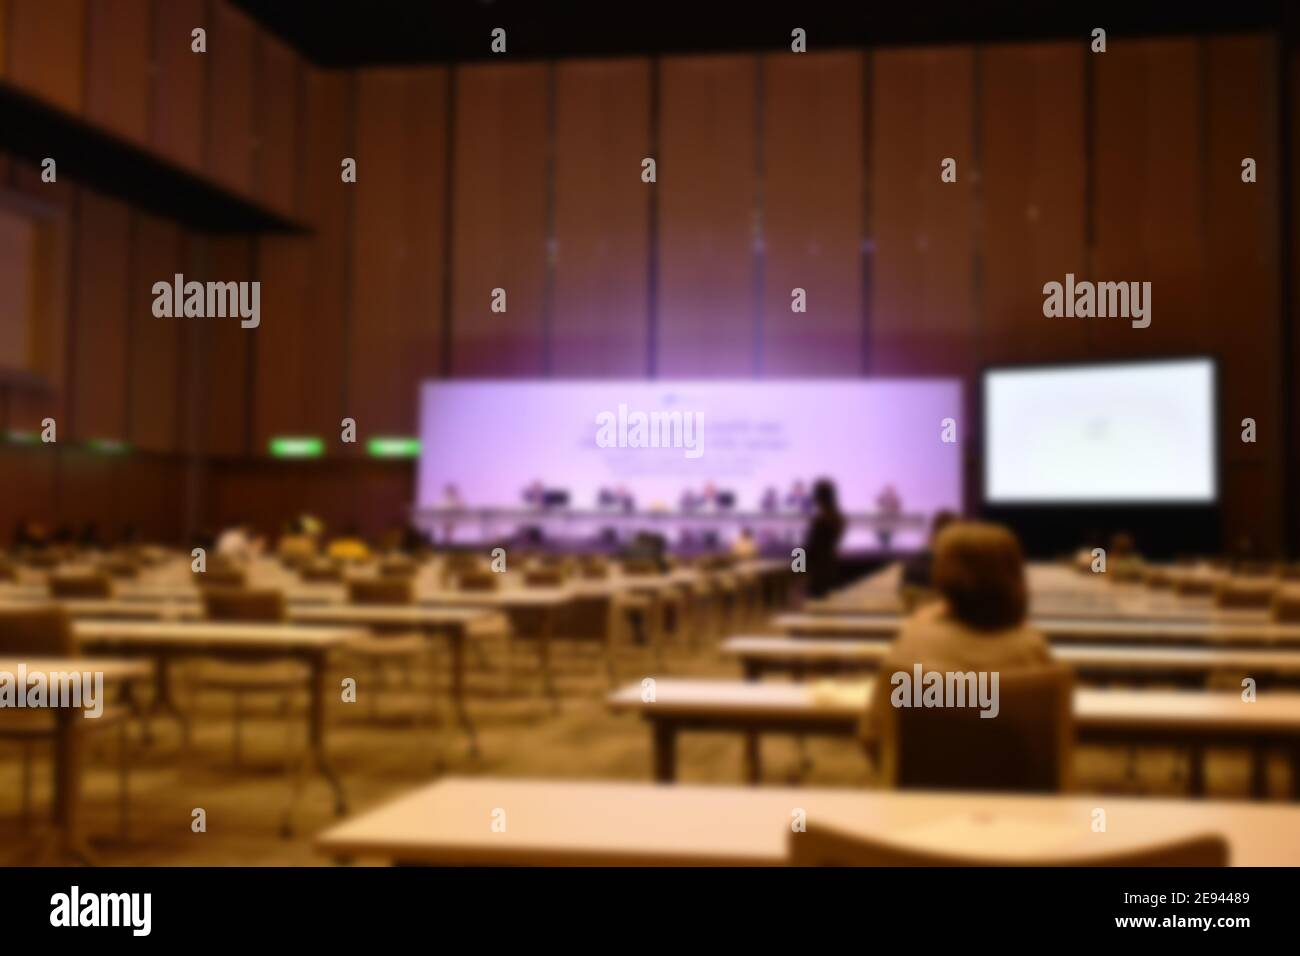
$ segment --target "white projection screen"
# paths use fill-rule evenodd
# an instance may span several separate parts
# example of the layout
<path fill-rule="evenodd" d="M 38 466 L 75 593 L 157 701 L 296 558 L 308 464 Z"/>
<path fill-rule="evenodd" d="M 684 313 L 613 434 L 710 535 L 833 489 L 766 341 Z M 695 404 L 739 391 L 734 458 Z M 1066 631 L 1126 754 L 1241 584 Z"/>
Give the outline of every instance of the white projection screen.
<path fill-rule="evenodd" d="M 986 503 L 997 505 L 1046 504 L 1213 504 L 1217 497 L 1215 364 L 1211 358 L 985 370 L 983 381 L 984 491 Z"/>

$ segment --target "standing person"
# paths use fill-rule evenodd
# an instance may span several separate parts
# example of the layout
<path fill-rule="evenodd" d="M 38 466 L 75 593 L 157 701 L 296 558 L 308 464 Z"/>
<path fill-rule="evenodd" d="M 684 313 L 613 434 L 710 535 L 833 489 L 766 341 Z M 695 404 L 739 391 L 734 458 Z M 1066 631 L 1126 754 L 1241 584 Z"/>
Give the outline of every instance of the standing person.
<path fill-rule="evenodd" d="M 835 485 L 828 479 L 822 478 L 814 483 L 812 491 L 813 516 L 808 526 L 804 544 L 809 580 L 808 594 L 812 597 L 822 597 L 839 585 L 838 549 L 844 533 L 846 522 L 839 508 Z"/>

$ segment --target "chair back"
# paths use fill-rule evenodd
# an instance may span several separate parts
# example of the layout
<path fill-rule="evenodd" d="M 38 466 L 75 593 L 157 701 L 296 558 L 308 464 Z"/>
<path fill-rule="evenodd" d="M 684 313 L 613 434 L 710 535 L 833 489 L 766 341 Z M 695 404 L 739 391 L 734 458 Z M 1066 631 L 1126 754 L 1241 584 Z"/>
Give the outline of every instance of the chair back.
<path fill-rule="evenodd" d="M 193 573 L 193 577 L 197 586 L 203 590 L 211 589 L 232 590 L 244 588 L 247 582 L 247 576 L 242 570 L 230 569 L 210 569 L 206 571 Z"/>
<path fill-rule="evenodd" d="M 407 579 L 415 578 L 419 569 L 419 564 L 415 561 L 408 559 L 388 559 L 381 563 L 379 569 L 379 575 L 384 578 Z"/>
<path fill-rule="evenodd" d="M 566 578 L 564 570 L 559 567 L 538 567 L 525 571 L 525 584 L 530 587 L 557 587 L 563 584 Z"/>
<path fill-rule="evenodd" d="M 300 566 L 299 573 L 302 581 L 312 583 L 338 583 L 343 582 L 345 578 L 342 568 L 338 565 L 331 563 L 310 563 Z"/>
<path fill-rule="evenodd" d="M 284 621 L 287 617 L 287 608 L 283 592 L 271 589 L 219 588 L 208 588 L 203 591 L 203 600 L 207 618 L 216 621 L 255 623 L 274 623 Z"/>
<path fill-rule="evenodd" d="M 106 599 L 112 597 L 112 580 L 107 574 L 93 573 L 84 574 L 55 574 L 50 577 L 48 583 L 50 595 L 55 598 L 79 599 L 84 598 L 99 598 Z"/>
<path fill-rule="evenodd" d="M 1218 608 L 1233 609 L 1267 608 L 1271 606 L 1278 589 L 1277 581 L 1269 579 L 1242 579 L 1238 578 L 1220 582 L 1214 592 L 1215 604 Z"/>
<path fill-rule="evenodd" d="M 799 866 L 1015 866 L 1190 867 L 1219 867 L 1228 865 L 1229 849 L 1223 837 L 1216 834 L 1196 834 L 1174 839 L 1153 840 L 1151 844 L 1098 854 L 1091 851 L 1097 844 L 1080 841 L 1080 852 L 1057 851 L 1034 855 L 1009 857 L 1002 849 L 979 851 L 912 846 L 901 840 L 859 834 L 809 821 L 806 832 L 792 832 L 788 839 L 791 864 Z"/>
<path fill-rule="evenodd" d="M 77 640 L 68 614 L 62 609 L 55 606 L 35 606 L 0 610 L 0 654 L 29 657 L 75 657 L 78 652 Z"/>
<path fill-rule="evenodd" d="M 349 599 L 352 604 L 373 605 L 408 605 L 414 602 L 414 590 L 411 579 L 406 577 L 351 579 L 348 584 Z"/>
<path fill-rule="evenodd" d="M 1068 789 L 1073 754 L 1072 673 L 1065 665 L 1054 665 L 999 673 L 996 717 L 982 717 L 978 702 L 966 701 L 967 706 L 923 707 L 881 707 L 882 770 L 886 785 L 901 788 L 1035 792 L 1057 792 Z M 968 681 L 964 693 L 973 694 Z"/>
<path fill-rule="evenodd" d="M 1300 587 L 1291 586 L 1278 589 L 1273 598 L 1271 609 L 1271 616 L 1274 621 L 1281 623 L 1300 623 Z"/>
<path fill-rule="evenodd" d="M 460 590 L 474 592 L 486 592 L 498 590 L 500 574 L 496 572 L 475 570 L 462 573 L 458 576 L 457 582 Z"/>

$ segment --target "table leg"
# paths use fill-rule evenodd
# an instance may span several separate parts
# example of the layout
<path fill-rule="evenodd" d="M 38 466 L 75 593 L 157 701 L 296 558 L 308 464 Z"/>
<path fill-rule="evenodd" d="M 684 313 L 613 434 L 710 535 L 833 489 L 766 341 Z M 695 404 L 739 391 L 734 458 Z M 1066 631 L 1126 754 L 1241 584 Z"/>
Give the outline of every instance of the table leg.
<path fill-rule="evenodd" d="M 181 729 L 183 746 L 188 750 L 191 740 L 191 726 L 188 717 L 176 703 L 173 691 L 172 672 L 173 661 L 170 657 L 161 655 L 156 659 L 155 676 L 155 692 L 146 715 L 151 715 L 163 710 L 176 721 Z M 152 742 L 152 734 L 147 716 L 145 716 L 143 737 L 146 742 Z"/>
<path fill-rule="evenodd" d="M 55 708 L 55 748 L 53 768 L 53 782 L 54 796 L 52 808 L 53 823 L 57 829 L 57 848 L 60 856 L 91 865 L 96 861 L 81 833 L 81 798 L 82 750 L 83 734 L 78 722 L 84 719 L 82 710 L 74 708 Z"/>
<path fill-rule="evenodd" d="M 1253 799 L 1262 800 L 1267 798 L 1268 790 L 1268 752 L 1263 742 L 1256 741 L 1250 750 L 1251 772 L 1251 795 Z"/>
<path fill-rule="evenodd" d="M 652 722 L 654 774 L 656 783 L 671 783 L 675 781 L 676 765 L 677 728 L 671 721 L 657 720 Z"/>
<path fill-rule="evenodd" d="M 479 752 L 475 727 L 467 709 L 465 686 L 465 643 L 468 634 L 462 629 L 449 631 L 448 640 L 450 645 L 451 663 L 451 694 L 458 723 L 468 736 L 471 756 L 477 756 Z"/>
<path fill-rule="evenodd" d="M 760 736 L 754 732 L 747 732 L 745 736 L 745 753 L 744 757 L 746 778 L 750 785 L 756 785 L 760 782 L 762 774 L 761 763 L 761 753 Z"/>
<path fill-rule="evenodd" d="M 539 662 L 542 671 L 543 693 L 551 699 L 553 710 L 557 713 L 560 709 L 560 703 L 555 684 L 551 661 L 551 642 L 557 609 L 553 607 L 548 607 L 543 610 L 539 632 L 537 637 Z"/>
<path fill-rule="evenodd" d="M 322 651 L 310 655 L 308 661 L 310 669 L 309 688 L 310 694 L 308 728 L 308 746 L 303 767 L 294 782 L 289 804 L 286 809 L 282 826 L 282 834 L 287 837 L 293 835 L 292 816 L 301 795 L 303 780 L 313 772 L 319 772 L 329 785 L 334 795 L 336 816 L 344 816 L 347 811 L 346 796 L 340 779 L 330 762 L 325 743 L 327 683 L 326 656 Z"/>
<path fill-rule="evenodd" d="M 1188 749 L 1189 771 L 1189 795 L 1193 797 L 1203 797 L 1205 793 L 1205 748 L 1199 744 L 1194 744 Z"/>

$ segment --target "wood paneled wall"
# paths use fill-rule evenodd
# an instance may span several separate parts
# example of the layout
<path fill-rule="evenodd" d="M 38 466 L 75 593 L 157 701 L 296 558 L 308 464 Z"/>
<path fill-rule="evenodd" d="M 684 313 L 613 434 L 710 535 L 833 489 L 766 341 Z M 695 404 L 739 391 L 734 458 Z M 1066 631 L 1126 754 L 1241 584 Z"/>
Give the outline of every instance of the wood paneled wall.
<path fill-rule="evenodd" d="M 97 436 L 131 441 L 139 456 L 101 461 L 62 451 L 53 466 L 18 448 L 3 456 L 35 508 L 109 499 L 129 515 L 152 453 L 180 470 L 191 455 L 209 461 L 205 521 L 260 507 L 269 527 L 301 505 L 374 528 L 410 503 L 410 468 L 347 460 L 360 450 L 336 443 L 341 418 L 355 417 L 362 437 L 416 432 L 416 383 L 427 376 L 655 376 L 962 375 L 968 383 L 968 433 L 978 438 L 973 382 L 982 363 L 1213 352 L 1222 362 L 1225 530 L 1266 553 L 1281 546 L 1286 413 L 1283 403 L 1283 295 L 1296 286 L 1283 275 L 1280 71 L 1290 70 L 1291 108 L 1300 100 L 1300 67 L 1280 61 L 1275 36 L 1114 40 L 1104 56 L 1070 42 L 793 54 L 781 53 L 324 72 L 310 66 L 227 4 L 202 0 L 2 0 L 0 78 L 309 227 L 304 235 L 202 237 L 66 183 L 41 194 L 67 221 L 51 234 L 67 276 L 47 345 L 67 355 L 63 381 L 46 393 L 5 394 L 4 425 L 27 427 L 55 408 L 74 442 Z M 203 278 L 262 281 L 262 325 L 154 320 L 147 286 L 175 270 Z M 1041 287 L 1070 271 L 1083 278 L 1153 282 L 1153 326 L 1137 331 L 1121 321 L 1043 318 Z M 288 469 L 262 459 L 273 435 L 319 434 L 338 461 Z M 6 181 L 41 189 L 31 169 L 11 164 Z M 189 52 L 193 27 L 209 29 L 206 57 Z M 1241 417 L 1260 423 L 1256 445 L 1238 441 Z M 1259 182 L 1241 183 L 1242 157 L 1258 160 Z M 340 182 L 342 158 L 358 159 L 358 182 Z M 793 288 L 807 291 L 807 313 L 790 311 Z M 956 159 L 957 182 L 941 182 L 941 161 Z M 655 158 L 657 182 L 641 182 L 641 161 Z M 507 312 L 492 312 L 492 289 L 506 290 Z"/>

